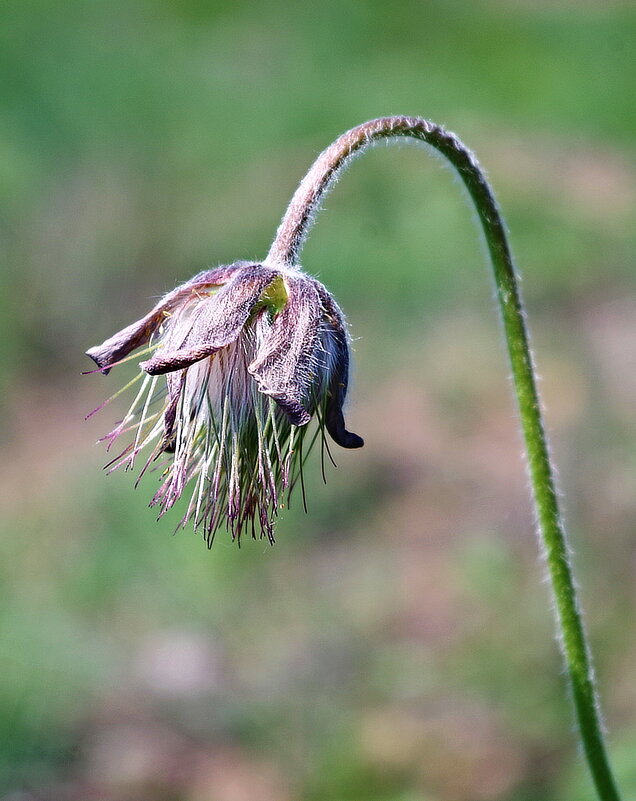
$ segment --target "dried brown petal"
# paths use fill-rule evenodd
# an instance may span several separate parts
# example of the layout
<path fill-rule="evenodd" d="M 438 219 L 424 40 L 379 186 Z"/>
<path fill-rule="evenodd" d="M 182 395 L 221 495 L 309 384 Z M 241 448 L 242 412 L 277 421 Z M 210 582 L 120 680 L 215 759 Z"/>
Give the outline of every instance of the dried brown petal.
<path fill-rule="evenodd" d="M 322 349 L 320 334 L 323 314 L 319 296 L 313 281 L 300 274 L 284 276 L 288 292 L 287 303 L 274 319 L 254 359 L 247 369 L 257 381 L 260 391 L 274 399 L 294 425 L 305 425 L 310 419 L 310 394 L 312 386 L 328 370 L 327 355 Z"/>
<path fill-rule="evenodd" d="M 170 327 L 169 341 L 150 359 L 141 364 L 142 370 L 152 375 L 162 374 L 185 368 L 225 347 L 237 339 L 263 292 L 278 275 L 276 271 L 257 265 L 245 266 L 226 284 L 213 295 L 201 301 L 191 315 L 183 324 L 176 322 Z"/>
<path fill-rule="evenodd" d="M 150 338 L 168 314 L 195 292 L 226 283 L 240 265 L 236 264 L 202 272 L 187 282 L 165 295 L 161 300 L 147 315 L 118 332 L 103 343 L 88 350 L 87 355 L 96 363 L 103 373 L 107 374 L 112 366 L 137 348 L 148 343 Z"/>

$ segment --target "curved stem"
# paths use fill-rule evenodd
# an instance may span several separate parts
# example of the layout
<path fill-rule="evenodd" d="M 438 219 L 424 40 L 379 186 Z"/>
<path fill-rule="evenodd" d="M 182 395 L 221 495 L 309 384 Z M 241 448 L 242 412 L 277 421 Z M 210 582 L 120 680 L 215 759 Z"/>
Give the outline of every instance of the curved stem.
<path fill-rule="evenodd" d="M 618 801 L 619 797 L 606 754 L 589 650 L 582 622 L 563 523 L 559 508 L 554 476 L 545 432 L 519 287 L 503 221 L 490 187 L 474 156 L 455 135 L 422 118 L 397 116 L 373 120 L 347 131 L 319 156 L 295 193 L 275 237 L 267 261 L 284 267 L 294 267 L 314 215 L 327 189 L 344 165 L 354 154 L 375 141 L 396 137 L 410 137 L 423 141 L 445 156 L 461 177 L 475 205 L 486 239 L 494 270 L 496 287 L 512 369 L 513 378 L 527 454 L 528 465 L 540 537 L 544 548 L 556 607 L 559 638 L 570 681 L 579 728 L 585 754 L 599 797 L 604 801 Z"/>

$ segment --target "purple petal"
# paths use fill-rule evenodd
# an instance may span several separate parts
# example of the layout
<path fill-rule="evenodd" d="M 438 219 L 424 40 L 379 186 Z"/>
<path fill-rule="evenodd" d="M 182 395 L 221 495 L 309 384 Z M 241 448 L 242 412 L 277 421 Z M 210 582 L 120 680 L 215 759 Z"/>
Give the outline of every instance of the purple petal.
<path fill-rule="evenodd" d="M 161 301 L 144 317 L 115 334 L 103 343 L 88 350 L 87 355 L 93 359 L 103 373 L 107 374 L 111 367 L 139 347 L 146 344 L 154 332 L 165 319 L 165 315 L 187 299 L 189 295 L 197 291 L 226 283 L 243 264 L 235 264 L 201 272 L 189 281 L 181 285 L 163 297 Z"/>
<path fill-rule="evenodd" d="M 254 359 L 248 368 L 249 373 L 254 376 L 261 392 L 271 397 L 287 415 L 293 425 L 304 425 L 312 417 L 305 405 L 308 401 L 308 393 L 318 371 L 324 368 L 324 355 L 320 347 L 320 334 L 322 319 L 322 308 L 319 295 L 313 281 L 305 276 L 285 276 L 288 293 L 288 299 L 282 310 L 277 314 Z"/>
<path fill-rule="evenodd" d="M 141 363 L 141 368 L 151 375 L 167 373 L 188 367 L 192 364 L 213 354 L 236 340 L 247 322 L 254 308 L 265 289 L 280 273 L 257 264 L 245 266 L 215 294 L 201 301 L 188 320 L 182 323 L 176 320 L 163 347 L 149 360 Z"/>
<path fill-rule="evenodd" d="M 348 339 L 343 315 L 338 306 L 324 287 L 318 283 L 317 289 L 326 312 L 328 321 L 330 325 L 331 351 L 333 359 L 332 373 L 328 390 L 328 396 L 325 412 L 325 425 L 332 439 L 342 447 L 350 449 L 358 448 L 364 446 L 364 440 L 356 434 L 346 429 L 343 412 L 343 407 L 348 387 L 349 369 L 349 356 Z"/>

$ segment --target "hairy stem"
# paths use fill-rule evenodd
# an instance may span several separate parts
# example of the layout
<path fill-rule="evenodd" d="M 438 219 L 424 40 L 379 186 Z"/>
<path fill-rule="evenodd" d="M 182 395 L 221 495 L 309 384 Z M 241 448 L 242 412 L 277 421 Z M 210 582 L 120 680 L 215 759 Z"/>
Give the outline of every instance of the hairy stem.
<path fill-rule="evenodd" d="M 586 758 L 600 799 L 604 801 L 618 801 L 619 797 L 606 754 L 590 656 L 580 612 L 563 522 L 560 512 L 554 477 L 542 415 L 518 282 L 502 218 L 490 187 L 474 156 L 455 135 L 423 118 L 396 116 L 373 120 L 351 129 L 340 137 L 319 156 L 296 191 L 278 230 L 267 259 L 270 263 L 288 267 L 295 267 L 304 240 L 325 192 L 347 161 L 357 152 L 376 141 L 389 138 L 410 137 L 426 143 L 445 156 L 461 177 L 473 201 L 483 228 L 492 262 L 526 448 L 529 471 L 540 536 L 545 552 L 555 603 L 560 643 L 570 680 L 578 724 Z"/>

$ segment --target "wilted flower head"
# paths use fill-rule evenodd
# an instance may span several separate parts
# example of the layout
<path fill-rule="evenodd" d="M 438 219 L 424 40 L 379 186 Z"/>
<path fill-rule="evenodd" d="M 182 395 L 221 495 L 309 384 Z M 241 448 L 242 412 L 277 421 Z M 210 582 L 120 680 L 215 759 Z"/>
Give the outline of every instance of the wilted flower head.
<path fill-rule="evenodd" d="M 203 531 L 209 544 L 220 525 L 226 523 L 235 539 L 247 528 L 273 539 L 273 519 L 302 474 L 303 462 L 319 434 L 326 450 L 325 429 L 336 443 L 346 448 L 360 448 L 364 440 L 345 429 L 342 407 L 347 389 L 349 364 L 348 341 L 343 314 L 324 286 L 298 269 L 269 267 L 262 264 L 241 262 L 205 271 L 166 295 L 147 315 L 87 352 L 104 374 L 143 345 L 149 358 L 140 364 L 141 372 L 131 383 L 142 382 L 128 413 L 104 439 L 110 447 L 122 434 L 129 434 L 130 441 L 108 467 L 133 467 L 140 452 L 147 452 L 140 476 L 151 467 L 160 467 L 162 484 L 150 503 L 163 513 L 173 506 L 189 483 L 193 491 L 182 524 L 190 520 Z M 319 424 L 313 438 L 303 447 L 309 420 L 314 416 Z"/>

